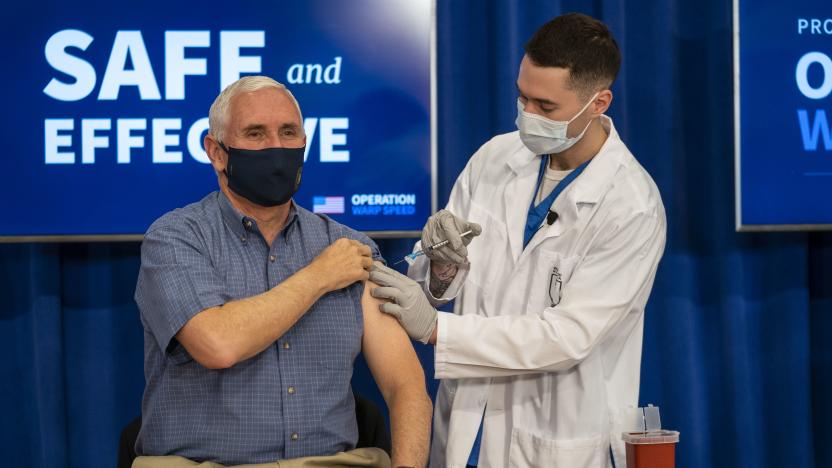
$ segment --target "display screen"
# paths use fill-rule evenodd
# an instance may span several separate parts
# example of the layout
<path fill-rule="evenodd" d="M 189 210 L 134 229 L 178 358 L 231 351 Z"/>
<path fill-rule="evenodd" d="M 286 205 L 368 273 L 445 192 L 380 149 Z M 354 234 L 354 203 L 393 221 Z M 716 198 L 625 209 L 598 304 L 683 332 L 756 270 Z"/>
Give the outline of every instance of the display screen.
<path fill-rule="evenodd" d="M 735 0 L 735 56 L 737 227 L 741 230 L 763 230 L 832 228 L 832 97 L 832 3 L 813 0 L 796 0 L 786 3 L 776 0 Z"/>
<path fill-rule="evenodd" d="M 419 231 L 432 210 L 431 99 L 431 63 L 432 3 L 428 0 L 278 1 L 181 3 L 154 0 L 139 2 L 14 2 L 6 6 L 2 30 L 3 72 L 0 77 L 5 93 L 4 129 L 1 237 L 141 235 L 161 214 L 197 201 L 220 186 L 203 148 L 210 105 L 223 88 L 244 75 L 267 75 L 286 85 L 301 104 L 307 141 L 303 180 L 294 202 L 362 231 Z"/>

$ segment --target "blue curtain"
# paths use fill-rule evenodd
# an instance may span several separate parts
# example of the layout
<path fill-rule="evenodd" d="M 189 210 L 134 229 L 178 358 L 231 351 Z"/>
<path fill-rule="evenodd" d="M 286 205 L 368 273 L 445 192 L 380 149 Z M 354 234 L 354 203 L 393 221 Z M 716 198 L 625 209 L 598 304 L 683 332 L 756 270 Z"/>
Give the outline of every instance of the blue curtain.
<path fill-rule="evenodd" d="M 832 467 L 832 244 L 829 234 L 734 233 L 731 2 L 722 0 L 683 1 L 677 0 L 584 1 L 438 0 L 439 166 L 440 203 L 446 200 L 455 178 L 477 147 L 495 134 L 513 130 L 516 73 L 525 40 L 547 19 L 564 12 L 581 11 L 607 21 L 620 45 L 624 58 L 610 115 L 634 154 L 654 177 L 662 193 L 668 216 L 668 243 L 646 314 L 641 401 L 661 406 L 664 426 L 682 431 L 676 457 L 678 467 Z M 138 414 L 143 387 L 141 327 L 132 295 L 139 264 L 137 243 L 0 245 L 0 440 L 4 467 L 113 467 L 119 431 Z M 382 402 L 363 363 L 356 365 L 355 389 Z M 395 259 L 409 250 L 411 240 L 388 240 L 379 242 L 386 257 Z M 427 372 L 432 373 L 431 349 L 417 348 Z"/>

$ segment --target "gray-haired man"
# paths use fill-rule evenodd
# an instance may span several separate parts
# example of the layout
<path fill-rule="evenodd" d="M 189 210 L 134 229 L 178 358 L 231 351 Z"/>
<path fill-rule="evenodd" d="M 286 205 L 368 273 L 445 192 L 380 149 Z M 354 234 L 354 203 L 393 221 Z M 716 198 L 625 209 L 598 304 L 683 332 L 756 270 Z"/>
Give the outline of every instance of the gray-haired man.
<path fill-rule="evenodd" d="M 314 215 L 291 201 L 299 185 L 306 139 L 299 106 L 287 88 L 267 77 L 245 77 L 226 88 L 210 108 L 210 131 L 204 140 L 205 148 L 218 177 L 220 189 L 196 203 L 168 213 L 155 222 L 146 233 L 136 295 L 145 332 L 145 371 L 147 383 L 142 405 L 143 421 L 136 448 L 140 456 L 134 466 L 192 466 L 204 461 L 230 465 L 268 463 L 281 460 L 280 466 L 304 466 L 307 461 L 318 466 L 389 466 L 387 455 L 371 449 L 355 450 L 357 431 L 350 381 L 354 358 L 362 351 L 391 411 L 394 465 L 422 466 L 426 463 L 431 405 L 425 390 L 423 371 L 405 333 L 393 319 L 382 314 L 364 286 L 373 260 L 381 257 L 372 240 L 326 217 Z"/>

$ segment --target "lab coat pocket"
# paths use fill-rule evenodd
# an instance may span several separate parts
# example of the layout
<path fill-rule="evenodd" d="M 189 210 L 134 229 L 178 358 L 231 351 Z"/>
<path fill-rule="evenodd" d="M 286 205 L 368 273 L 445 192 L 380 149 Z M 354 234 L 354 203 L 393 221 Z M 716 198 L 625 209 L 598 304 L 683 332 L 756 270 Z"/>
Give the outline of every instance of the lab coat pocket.
<path fill-rule="evenodd" d="M 560 304 L 565 297 L 568 283 L 580 258 L 576 256 L 569 257 L 553 251 L 542 250 L 535 256 L 534 279 L 530 284 L 529 297 L 535 297 L 543 302 L 543 307 L 554 307 Z M 531 308 L 536 311 L 540 308 L 536 304 Z"/>
<path fill-rule="evenodd" d="M 509 453 L 509 468 L 601 468 L 606 467 L 606 444 L 603 435 L 582 439 L 551 439 L 517 428 L 512 429 Z"/>

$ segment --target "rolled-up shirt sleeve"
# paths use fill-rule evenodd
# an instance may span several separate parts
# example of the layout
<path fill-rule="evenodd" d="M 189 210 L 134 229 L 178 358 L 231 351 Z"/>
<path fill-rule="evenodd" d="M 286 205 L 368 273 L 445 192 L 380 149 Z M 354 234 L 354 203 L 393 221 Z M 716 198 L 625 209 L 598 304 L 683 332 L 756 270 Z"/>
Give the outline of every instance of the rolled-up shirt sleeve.
<path fill-rule="evenodd" d="M 360 242 L 370 247 L 372 259 L 386 264 L 386 261 L 383 257 L 377 244 L 369 237 L 362 233 L 345 229 L 341 226 L 339 226 L 335 238 L 342 237 L 346 237 Z"/>
<path fill-rule="evenodd" d="M 210 259 L 196 236 L 181 229 L 165 226 L 147 231 L 141 249 L 141 264 L 135 296 L 144 323 L 154 337 L 161 350 L 166 353 L 173 350 L 172 339 L 187 321 L 203 310 L 226 303 L 231 299 L 225 291 L 224 280 L 212 265 Z"/>

